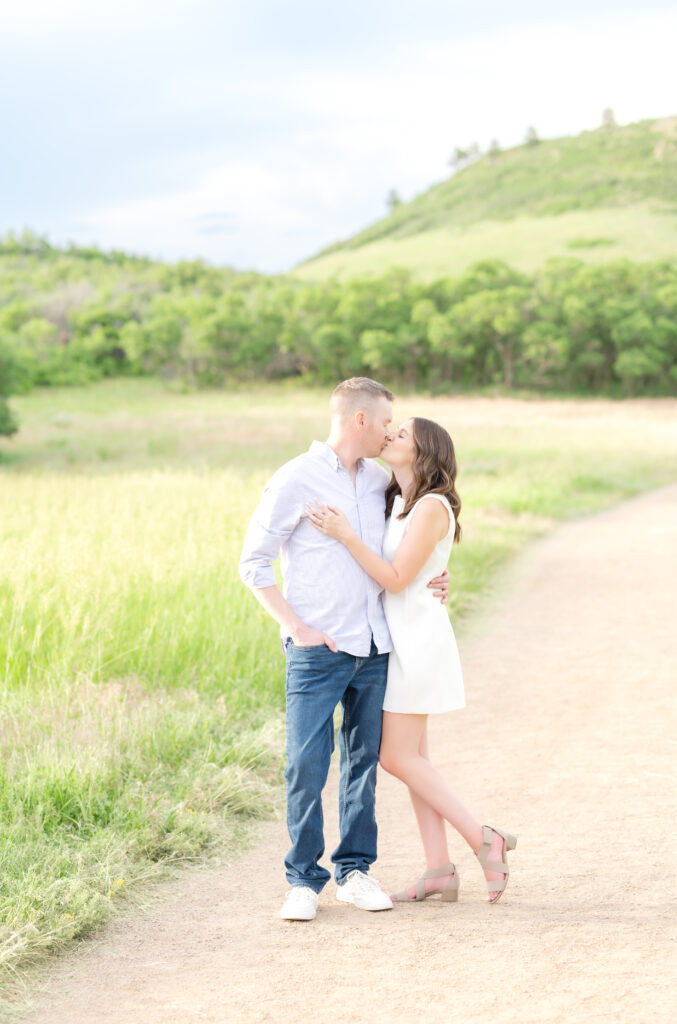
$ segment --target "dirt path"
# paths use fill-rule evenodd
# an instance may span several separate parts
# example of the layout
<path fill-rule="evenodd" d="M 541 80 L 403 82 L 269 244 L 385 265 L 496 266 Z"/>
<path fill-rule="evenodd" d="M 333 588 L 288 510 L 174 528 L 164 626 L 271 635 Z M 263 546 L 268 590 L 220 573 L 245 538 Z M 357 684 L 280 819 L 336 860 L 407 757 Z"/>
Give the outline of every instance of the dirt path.
<path fill-rule="evenodd" d="M 507 894 L 495 908 L 483 904 L 483 882 L 475 858 L 454 835 L 451 848 L 462 878 L 459 904 L 398 905 L 392 913 L 368 914 L 335 902 L 333 882 L 322 895 L 317 919 L 310 924 L 282 923 L 277 915 L 285 887 L 281 866 L 288 840 L 282 822 L 264 826 L 257 846 L 229 868 L 186 876 L 165 900 L 137 918 L 117 922 L 96 945 L 86 946 L 57 966 L 41 1011 L 28 1018 L 32 1024 L 157 1024 L 333 1021 L 342 1024 L 381 1022 L 518 1022 L 522 1024 L 671 1021 L 674 1015 L 669 978 L 675 967 L 674 832 L 674 693 L 677 668 L 674 585 L 677 578 L 677 487 L 669 487 L 597 516 L 561 527 L 526 553 L 491 612 L 462 644 L 469 708 L 431 720 L 432 755 L 482 822 L 500 825 L 520 835 Z M 382 774 L 379 783 L 380 858 L 374 873 L 388 889 L 414 878 L 423 862 L 404 788 Z M 326 797 L 329 851 L 336 841 L 335 771 Z"/>

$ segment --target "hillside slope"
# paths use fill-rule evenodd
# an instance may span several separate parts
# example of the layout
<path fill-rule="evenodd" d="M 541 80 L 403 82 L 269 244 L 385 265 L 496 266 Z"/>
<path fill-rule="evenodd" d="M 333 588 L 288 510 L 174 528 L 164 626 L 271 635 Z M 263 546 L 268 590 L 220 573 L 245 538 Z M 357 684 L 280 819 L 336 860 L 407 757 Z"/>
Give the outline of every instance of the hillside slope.
<path fill-rule="evenodd" d="M 329 247 L 295 271 L 305 277 L 354 276 L 380 272 L 391 265 L 408 266 L 421 278 L 456 272 L 477 259 L 500 257 L 525 270 L 532 270 L 550 256 L 573 255 L 596 262 L 622 256 L 634 259 L 677 258 L 677 117 L 585 132 L 576 137 L 547 140 L 485 156 L 396 210 L 351 238 Z"/>

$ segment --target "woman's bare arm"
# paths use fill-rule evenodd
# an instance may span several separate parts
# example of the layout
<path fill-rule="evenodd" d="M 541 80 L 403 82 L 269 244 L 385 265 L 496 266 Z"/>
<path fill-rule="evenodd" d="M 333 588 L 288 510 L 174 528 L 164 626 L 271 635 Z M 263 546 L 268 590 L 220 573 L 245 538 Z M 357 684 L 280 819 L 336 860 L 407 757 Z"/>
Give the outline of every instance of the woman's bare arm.
<path fill-rule="evenodd" d="M 343 514 L 338 509 L 315 502 L 323 516 L 319 517 L 311 504 L 307 505 L 309 520 L 316 529 L 343 543 L 364 571 L 390 593 L 400 593 L 419 573 L 439 540 L 446 535 L 449 528 L 449 512 L 436 498 L 419 503 L 412 515 L 410 524 L 391 564 L 370 549 L 356 534 Z"/>

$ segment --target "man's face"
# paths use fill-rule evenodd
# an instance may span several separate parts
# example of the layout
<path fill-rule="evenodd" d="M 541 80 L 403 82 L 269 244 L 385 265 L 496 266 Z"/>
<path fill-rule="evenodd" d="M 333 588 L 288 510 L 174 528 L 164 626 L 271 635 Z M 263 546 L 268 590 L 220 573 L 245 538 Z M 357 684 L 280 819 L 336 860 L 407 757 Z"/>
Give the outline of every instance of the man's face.
<path fill-rule="evenodd" d="M 391 437 L 390 426 L 392 422 L 392 402 L 381 396 L 370 412 L 366 411 L 363 430 L 363 451 L 364 457 L 373 458 L 379 456 Z"/>

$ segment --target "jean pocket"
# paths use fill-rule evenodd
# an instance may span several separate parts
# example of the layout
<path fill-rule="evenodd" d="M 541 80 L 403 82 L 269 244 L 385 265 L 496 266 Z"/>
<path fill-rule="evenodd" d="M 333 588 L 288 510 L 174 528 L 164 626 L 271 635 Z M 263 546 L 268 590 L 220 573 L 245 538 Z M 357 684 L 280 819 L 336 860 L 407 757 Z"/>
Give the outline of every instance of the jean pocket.
<path fill-rule="evenodd" d="M 285 652 L 288 658 L 292 658 L 296 662 L 300 661 L 305 662 L 323 660 L 328 655 L 334 654 L 326 644 L 314 645 L 301 645 L 295 644 L 291 638 L 287 638 L 285 645 Z"/>

